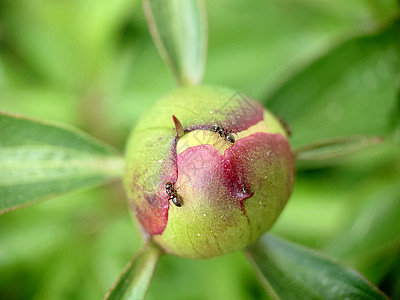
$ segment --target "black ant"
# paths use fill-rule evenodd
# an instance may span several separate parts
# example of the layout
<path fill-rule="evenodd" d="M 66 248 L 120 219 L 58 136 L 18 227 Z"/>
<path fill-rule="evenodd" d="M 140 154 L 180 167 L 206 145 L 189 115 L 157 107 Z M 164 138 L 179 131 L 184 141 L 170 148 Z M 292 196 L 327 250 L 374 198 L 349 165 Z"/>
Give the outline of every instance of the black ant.
<path fill-rule="evenodd" d="M 222 127 L 218 125 L 213 125 L 210 130 L 211 131 L 217 133 L 227 141 L 233 144 L 236 140 L 233 134 L 233 130 L 229 130 L 225 129 Z"/>
<path fill-rule="evenodd" d="M 180 207 L 182 206 L 182 202 L 181 199 L 176 190 L 171 182 L 166 182 L 165 185 L 166 192 L 168 196 L 169 196 L 168 201 L 172 200 L 172 202 L 175 206 Z"/>
<path fill-rule="evenodd" d="M 292 133 L 291 128 L 288 124 L 282 117 L 278 116 L 277 117 L 277 118 L 280 124 L 282 125 L 288 136 L 291 136 Z"/>

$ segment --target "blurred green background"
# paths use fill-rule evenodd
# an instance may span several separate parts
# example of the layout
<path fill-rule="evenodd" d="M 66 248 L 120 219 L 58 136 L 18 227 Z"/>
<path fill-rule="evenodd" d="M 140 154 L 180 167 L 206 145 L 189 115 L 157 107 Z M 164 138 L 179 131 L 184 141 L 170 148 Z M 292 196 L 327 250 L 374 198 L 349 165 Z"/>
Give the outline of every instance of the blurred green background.
<path fill-rule="evenodd" d="M 400 93 L 400 4 L 394 0 L 258 0 L 248 1 L 228 0 L 214 1 L 208 0 L 209 46 L 205 83 L 230 86 L 258 99 L 288 122 L 293 130 L 292 145 L 296 147 L 322 138 L 364 134 L 385 136 L 387 142 L 338 159 L 322 162 L 303 162 L 298 164 L 297 183 L 291 200 L 272 232 L 326 253 L 357 269 L 395 299 L 400 299 Z M 158 54 L 148 32 L 140 1 L 130 0 L 107 1 L 103 0 L 0 0 L 0 110 L 67 123 L 82 129 L 123 151 L 126 138 L 139 116 L 159 98 L 175 87 L 173 79 Z M 101 299 L 130 258 L 140 247 L 141 243 L 137 229 L 131 220 L 121 182 L 103 187 L 72 194 L 0 216 L 0 299 Z M 206 261 L 162 257 L 146 299 L 269 299 L 242 254 L 238 252 Z"/>

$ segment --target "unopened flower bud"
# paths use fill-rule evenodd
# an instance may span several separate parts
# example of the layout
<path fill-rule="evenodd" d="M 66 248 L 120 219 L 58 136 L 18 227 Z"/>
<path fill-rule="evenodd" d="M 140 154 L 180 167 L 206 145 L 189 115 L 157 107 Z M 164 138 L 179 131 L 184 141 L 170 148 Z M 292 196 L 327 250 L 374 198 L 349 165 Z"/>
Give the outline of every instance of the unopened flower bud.
<path fill-rule="evenodd" d="M 127 149 L 127 164 L 125 182 L 129 200 L 140 224 L 159 245 L 167 252 L 179 256 L 197 258 L 207 258 L 224 254 L 244 247 L 255 240 L 271 227 L 280 214 L 291 194 L 294 183 L 294 158 L 287 139 L 286 131 L 276 117 L 262 107 L 259 103 L 229 89 L 202 86 L 179 89 L 173 92 L 155 104 L 149 112 L 142 117 L 131 135 Z"/>

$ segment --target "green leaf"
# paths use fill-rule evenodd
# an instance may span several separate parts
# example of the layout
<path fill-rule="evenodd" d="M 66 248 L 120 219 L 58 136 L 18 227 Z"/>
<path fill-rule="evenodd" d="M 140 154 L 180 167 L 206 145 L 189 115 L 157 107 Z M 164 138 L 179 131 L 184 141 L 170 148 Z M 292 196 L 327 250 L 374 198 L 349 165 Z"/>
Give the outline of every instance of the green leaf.
<path fill-rule="evenodd" d="M 254 244 L 247 248 L 246 254 L 257 273 L 262 284 L 274 299 L 296 299 L 300 300 L 321 299 L 364 299 L 388 299 L 382 293 L 357 272 L 334 261 L 316 252 L 299 245 L 294 244 L 272 236 L 265 234 Z"/>
<path fill-rule="evenodd" d="M 315 1 L 306 0 L 270 1 L 253 1 L 222 0 L 218 1 L 207 1 L 207 8 L 210 27 L 208 58 L 205 82 L 218 83 L 233 87 L 257 99 L 261 99 L 272 93 L 292 76 L 336 45 L 350 37 L 371 32 L 381 27 L 399 14 L 398 0 L 376 1 L 372 0 L 338 1 L 333 0 Z M 292 101 L 298 100 L 295 96 Z"/>
<path fill-rule="evenodd" d="M 297 74 L 284 84 L 274 93 L 265 98 L 268 107 L 275 113 L 284 118 L 293 130 L 292 145 L 297 146 L 328 138 L 356 135 L 375 135 L 387 137 L 391 135 L 390 121 L 395 105 L 400 73 L 400 41 L 398 37 L 400 33 L 400 19 L 391 25 L 374 34 L 356 38 L 347 41 L 320 58 Z"/>
<path fill-rule="evenodd" d="M 115 43 L 117 33 L 130 16 L 127 11 L 131 12 L 137 10 L 140 2 L 135 0 L 121 0 L 113 1 L 97 0 L 58 2 L 40 0 L 34 4 L 21 1 L 17 1 L 1 4 L 0 19 L 2 31 L 2 40 L 7 47 L 1 52 L 9 51 L 20 58 L 17 63 L 22 62 L 23 76 L 32 75 L 36 78 L 36 86 L 38 86 L 38 79 L 45 79 L 47 83 L 58 86 L 62 92 L 71 89 L 87 89 L 94 79 L 102 73 L 112 55 L 115 55 L 114 50 L 110 45 Z"/>
<path fill-rule="evenodd" d="M 365 200 L 360 203 L 355 199 L 352 210 L 346 213 L 345 222 L 340 231 L 330 238 L 324 248 L 324 252 L 331 254 L 336 257 L 339 257 L 354 266 L 373 282 L 381 282 L 391 263 L 400 252 L 400 223 L 398 222 L 400 214 L 400 190 L 398 187 L 398 180 L 400 172 L 395 173 L 386 166 L 383 170 L 385 177 L 383 180 L 381 170 L 374 170 L 374 175 L 380 178 L 381 182 L 371 179 L 359 187 L 355 185 L 353 190 L 355 197 L 361 197 L 365 194 Z M 400 170 L 400 160 L 394 161 L 389 162 L 394 169 Z M 357 177 L 358 182 L 362 181 Z"/>
<path fill-rule="evenodd" d="M 203 0 L 172 0 L 168 1 L 160 0 L 144 0 L 144 8 L 151 34 L 156 45 L 160 53 L 180 85 L 196 85 L 201 84 L 205 69 L 207 49 L 207 24 L 205 4 Z"/>
<path fill-rule="evenodd" d="M 144 299 L 159 258 L 162 253 L 160 248 L 152 242 L 147 243 L 139 253 L 133 257 L 113 286 L 107 293 L 104 298 L 104 300 L 119 300 L 123 299 L 128 300 L 137 300 Z"/>
<path fill-rule="evenodd" d="M 113 178 L 121 176 L 123 169 L 123 161 L 114 150 L 83 133 L 75 129 L 39 122 L 23 117 L 0 112 L 0 214 L 9 211 L 32 204 L 38 201 L 57 196 L 70 191 L 101 184 Z"/>
<path fill-rule="evenodd" d="M 392 136 L 394 141 L 398 144 L 400 145 L 400 89 L 398 92 L 397 90 L 397 95 L 395 104 L 390 120 L 390 128 L 392 132 Z"/>
<path fill-rule="evenodd" d="M 384 141 L 383 138 L 374 136 L 350 136 L 352 137 L 340 138 L 335 138 L 318 141 L 295 149 L 294 150 L 297 160 L 321 160 L 333 158 L 353 152 L 364 148 L 373 145 L 381 143 Z"/>

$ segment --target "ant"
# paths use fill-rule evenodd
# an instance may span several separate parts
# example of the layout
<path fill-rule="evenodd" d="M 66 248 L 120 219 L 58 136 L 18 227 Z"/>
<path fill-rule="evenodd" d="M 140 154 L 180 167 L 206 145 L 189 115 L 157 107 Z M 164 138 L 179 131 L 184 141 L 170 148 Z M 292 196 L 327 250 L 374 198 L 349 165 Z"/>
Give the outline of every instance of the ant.
<path fill-rule="evenodd" d="M 232 132 L 233 132 L 233 130 L 229 130 L 225 129 L 222 127 L 218 125 L 213 125 L 210 130 L 211 131 L 217 133 L 227 141 L 233 144 L 236 140 Z"/>
<path fill-rule="evenodd" d="M 291 128 L 289 125 L 282 117 L 279 116 L 277 117 L 280 124 L 282 125 L 288 136 L 291 136 L 292 133 Z"/>
<path fill-rule="evenodd" d="M 175 206 L 180 207 L 182 206 L 182 202 L 181 199 L 176 190 L 171 182 L 166 182 L 165 185 L 166 192 L 168 196 L 169 196 L 168 201 L 172 200 L 172 202 Z"/>

